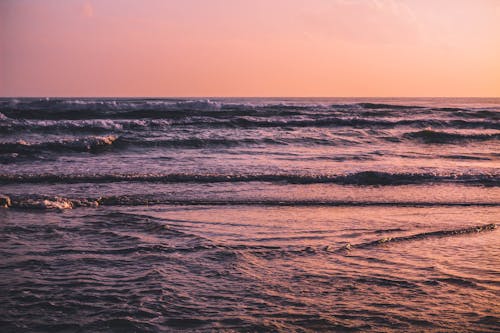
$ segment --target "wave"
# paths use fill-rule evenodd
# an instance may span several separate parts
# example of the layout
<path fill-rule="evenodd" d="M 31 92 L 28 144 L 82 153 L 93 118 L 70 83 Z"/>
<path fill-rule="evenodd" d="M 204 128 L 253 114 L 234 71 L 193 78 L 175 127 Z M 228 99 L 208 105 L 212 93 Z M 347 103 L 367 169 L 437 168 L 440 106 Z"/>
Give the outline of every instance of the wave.
<path fill-rule="evenodd" d="M 49 209 L 63 210 L 68 209 L 72 209 L 78 207 L 95 207 L 99 206 L 99 200 L 79 199 L 71 199 L 59 197 L 42 197 L 36 196 L 24 198 L 13 198 L 11 200 L 9 196 L 4 196 L 4 200 L 0 196 L 0 207 L 2 206 L 2 202 L 4 208 L 10 207 L 20 209 L 40 209 L 44 210 Z"/>
<path fill-rule="evenodd" d="M 231 115 L 256 115 L 264 113 L 268 115 L 287 115 L 300 114 L 300 110 L 308 109 L 312 106 L 289 105 L 272 103 L 259 105 L 243 103 L 225 103 L 208 100 L 173 100 L 169 99 L 159 100 L 109 100 L 105 99 L 97 100 L 69 100 L 63 99 L 47 100 L 43 99 L 26 101 L 13 104 L 0 104 L 0 110 L 7 116 L 13 119 L 40 119 L 44 120 L 77 119 L 108 119 L 119 118 L 123 119 L 154 118 L 182 118 L 188 116 L 212 116 L 221 117 Z"/>
<path fill-rule="evenodd" d="M 465 111 L 464 112 L 463 110 L 455 114 L 466 117 L 484 118 L 488 118 L 493 120 L 498 121 L 500 120 L 500 114 L 498 111 L 490 110 L 481 110 Z"/>
<path fill-rule="evenodd" d="M 357 103 L 337 104 L 319 103 L 313 100 L 305 101 L 286 102 L 274 100 L 241 100 L 179 99 L 25 99 L 14 101 L 0 101 L 0 111 L 4 116 L 15 119 L 52 119 L 57 120 L 64 119 L 127 118 L 175 118 L 198 115 L 213 116 L 218 117 L 231 115 L 235 116 L 254 115 L 281 115 L 286 116 L 308 114 L 326 114 L 336 111 L 351 114 L 372 114 L 385 115 L 394 114 L 407 115 L 406 111 L 429 113 L 448 113 L 463 116 L 487 118 L 498 118 L 499 114 L 496 109 L 458 108 L 435 108 L 418 105 L 409 105 L 374 103 Z"/>
<path fill-rule="evenodd" d="M 500 129 L 500 125 L 498 122 L 480 121 L 446 120 L 430 119 L 426 120 L 418 119 L 389 120 L 385 119 L 371 119 L 359 117 L 321 117 L 314 119 L 311 117 L 304 119 L 282 118 L 267 118 L 235 117 L 230 119 L 226 119 L 219 121 L 211 119 L 207 120 L 191 120 L 187 119 L 183 124 L 188 125 L 223 126 L 228 126 L 249 128 L 256 127 L 351 127 L 370 127 L 380 127 L 391 128 L 401 126 L 408 126 L 420 128 L 433 127 L 479 128 L 483 128 Z"/>
<path fill-rule="evenodd" d="M 463 129 L 473 128 L 496 129 L 500 129 L 500 122 L 496 121 L 469 121 L 457 119 L 458 120 L 453 120 L 441 122 L 439 122 L 435 125 L 446 127 L 456 128 Z M 432 124 L 428 126 L 434 126 Z"/>
<path fill-rule="evenodd" d="M 271 145 L 307 144 L 310 145 L 321 145 L 334 146 L 340 143 L 344 145 L 357 143 L 359 141 L 336 138 L 329 139 L 309 137 L 291 138 L 261 138 L 257 139 L 249 138 L 234 139 L 226 138 L 196 138 L 198 137 L 182 139 L 155 139 L 151 140 L 135 139 L 131 139 L 124 137 L 120 137 L 116 142 L 115 146 L 120 147 L 136 146 L 137 147 L 153 147 L 176 148 L 188 148 L 223 147 Z"/>
<path fill-rule="evenodd" d="M 359 141 L 354 138 L 336 137 L 332 138 L 310 137 L 303 136 L 299 137 L 271 137 L 255 138 L 249 137 L 237 138 L 215 137 L 203 138 L 199 137 L 177 138 L 149 138 L 108 135 L 109 136 L 92 136 L 74 139 L 63 139 L 52 141 L 31 143 L 23 140 L 12 142 L 0 143 L 0 163 L 6 163 L 19 161 L 21 157 L 36 159 L 40 157 L 40 153 L 49 151 L 55 153 L 78 152 L 90 152 L 97 153 L 120 149 L 126 149 L 135 147 L 172 148 L 198 149 L 203 148 L 224 148 L 248 146 L 291 145 L 318 145 L 323 146 L 354 145 L 363 143 L 362 136 Z M 393 142 L 401 142 L 399 137 L 388 136 L 381 139 Z M 344 160 L 347 158 L 321 157 L 318 159 L 339 160 Z M 363 156 L 354 156 L 348 159 L 363 159 Z M 50 157 L 44 154 L 43 159 Z M 405 133 L 405 137 L 410 136 Z"/>
<path fill-rule="evenodd" d="M 375 201 L 319 200 L 280 200 L 266 199 L 264 200 L 256 199 L 187 199 L 166 197 L 159 194 L 143 194 L 129 195 L 107 196 L 91 198 L 67 198 L 58 196 L 30 195 L 0 195 L 0 207 L 6 208 L 48 210 L 53 209 L 62 210 L 83 207 L 87 207 L 96 208 L 100 206 L 140 206 L 163 205 L 190 206 L 267 206 L 290 207 L 335 207 L 339 206 L 358 207 L 381 206 L 414 207 L 432 207 L 441 206 L 462 207 L 467 206 L 498 207 L 500 203 L 488 202 L 433 202 L 405 201 L 397 202 Z M 377 233 L 383 232 L 379 230 Z"/>
<path fill-rule="evenodd" d="M 193 116 L 186 113 L 176 115 L 164 115 L 163 119 L 150 119 L 146 118 L 136 119 L 93 119 L 61 120 L 11 120 L 0 123 L 0 133 L 16 133 L 20 131 L 50 133 L 56 132 L 73 133 L 118 133 L 157 130 L 166 130 L 181 126 L 192 126 L 208 128 L 281 128 L 288 127 L 293 128 L 316 127 L 342 127 L 371 128 L 375 127 L 386 128 L 402 127 L 427 128 L 486 129 L 500 129 L 500 122 L 483 120 L 464 120 L 456 119 L 452 120 L 440 119 L 402 119 L 390 120 L 386 118 L 368 118 L 356 116 L 340 117 L 319 115 L 287 116 L 262 115 L 257 116 L 243 115 Z"/>
<path fill-rule="evenodd" d="M 406 105 L 375 103 L 331 104 L 312 103 L 312 101 L 297 103 L 286 103 L 271 100 L 249 101 L 240 100 L 236 103 L 229 100 L 214 101 L 210 100 L 156 99 L 23 99 L 19 100 L 0 101 L 1 116 L 0 133 L 16 133 L 20 131 L 37 132 L 44 132 L 114 133 L 119 134 L 129 131 L 165 130 L 177 126 L 190 126 L 212 128 L 277 128 L 332 127 L 379 128 L 412 127 L 419 129 L 427 128 L 488 129 L 500 129 L 499 112 L 494 109 L 488 110 L 452 108 L 433 108 L 416 105 Z M 421 140 L 440 141 L 428 135 Z M 448 137 L 448 141 L 461 139 Z M 407 116 L 410 110 L 413 117 Z"/>
<path fill-rule="evenodd" d="M 363 171 L 354 173 L 337 175 L 319 174 L 205 174 L 180 173 L 160 174 L 0 174 L 0 183 L 6 184 L 37 183 L 102 183 L 125 182 L 148 182 L 171 183 L 222 183 L 245 182 L 279 182 L 299 184 L 331 183 L 345 185 L 369 186 L 373 185 L 390 186 L 413 184 L 438 183 L 452 183 L 477 185 L 500 186 L 500 174 L 445 174 L 423 173 L 393 173 L 373 171 Z"/>
<path fill-rule="evenodd" d="M 406 133 L 402 136 L 408 139 L 413 139 L 418 140 L 425 143 L 437 143 L 435 144 L 444 143 L 451 143 L 471 141 L 481 141 L 496 140 L 500 139 L 500 133 L 489 133 L 467 134 L 455 133 L 442 131 L 428 130 L 423 130 L 421 131 Z"/>
<path fill-rule="evenodd" d="M 373 103 L 356 103 L 361 107 L 367 109 L 394 109 L 398 110 L 403 109 L 417 109 L 424 108 L 426 107 L 415 105 L 405 105 L 393 104 Z"/>
<path fill-rule="evenodd" d="M 182 148 L 192 148 L 215 147 L 230 147 L 244 145 L 274 144 L 286 144 L 286 142 L 268 138 L 259 139 L 245 138 L 240 139 L 218 138 L 198 138 L 177 139 L 165 139 L 141 140 L 122 138 L 118 139 L 117 144 L 119 146 L 157 147 Z"/>
<path fill-rule="evenodd" d="M 464 155 L 462 154 L 460 155 L 456 154 L 458 155 L 440 155 L 437 157 L 446 159 L 463 160 L 469 160 L 486 161 L 490 161 L 493 159 L 491 158 L 482 156 Z"/>
<path fill-rule="evenodd" d="M 32 121 L 28 120 L 14 121 L 7 122 L 0 124 L 0 133 L 17 133 L 21 131 L 49 133 L 58 132 L 72 133 L 81 132 L 97 133 L 120 132 L 128 129 L 132 130 L 144 128 L 146 129 L 146 122 L 140 120 L 124 121 L 120 121 L 108 119 L 97 119 L 95 120 L 46 120 Z"/>
<path fill-rule="evenodd" d="M 108 151 L 111 149 L 126 149 L 132 147 L 153 147 L 195 149 L 213 147 L 220 147 L 224 148 L 242 146 L 282 145 L 297 144 L 314 144 L 334 146 L 340 143 L 344 144 L 353 144 L 357 141 L 342 139 L 333 139 L 311 138 L 304 137 L 300 138 L 261 138 L 257 139 L 247 138 L 236 139 L 222 138 L 191 138 L 179 139 L 151 139 L 118 137 L 111 135 L 112 136 L 89 137 L 71 140 L 67 139 L 37 143 L 29 143 L 23 140 L 12 143 L 0 143 L 0 162 L 18 161 L 20 157 L 28 158 L 26 157 L 36 158 L 42 152 L 49 151 L 57 153 L 74 152 L 90 152 L 95 153 Z"/>
<path fill-rule="evenodd" d="M 14 143 L 0 143 L 0 153 L 5 154 L 29 154 L 38 153 L 41 151 L 66 151 L 91 152 L 97 151 L 110 146 L 117 140 L 117 136 L 101 136 L 89 137 L 78 139 L 63 139 L 55 141 L 36 143 L 29 143 L 23 140 L 20 140 Z"/>
<path fill-rule="evenodd" d="M 433 238 L 449 237 L 453 236 L 477 233 L 496 230 L 497 226 L 496 224 L 485 224 L 487 225 L 482 225 L 465 228 L 461 229 L 447 230 L 442 230 L 430 232 L 421 233 L 407 236 L 393 237 L 388 237 L 373 241 L 354 245 L 347 243 L 343 249 L 347 250 L 356 249 L 363 249 L 375 247 L 395 243 L 419 240 Z"/>
<path fill-rule="evenodd" d="M 461 108 L 455 107 L 443 107 L 439 108 L 434 108 L 431 110 L 440 111 L 453 112 L 457 112 L 468 111 L 468 109 Z"/>

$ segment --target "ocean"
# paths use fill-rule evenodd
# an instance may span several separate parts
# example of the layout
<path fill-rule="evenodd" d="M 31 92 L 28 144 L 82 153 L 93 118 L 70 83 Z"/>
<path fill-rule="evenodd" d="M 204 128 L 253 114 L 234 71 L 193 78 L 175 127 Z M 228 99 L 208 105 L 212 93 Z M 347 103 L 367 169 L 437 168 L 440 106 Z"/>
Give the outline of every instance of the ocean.
<path fill-rule="evenodd" d="M 0 98 L 0 206 L 0 276 L 0 332 L 157 332 L 162 331 L 217 332 L 390 332 L 394 331 L 493 332 L 500 331 L 500 239 L 497 225 L 500 215 L 500 99 L 406 98 L 220 98 L 208 99 L 118 98 Z"/>

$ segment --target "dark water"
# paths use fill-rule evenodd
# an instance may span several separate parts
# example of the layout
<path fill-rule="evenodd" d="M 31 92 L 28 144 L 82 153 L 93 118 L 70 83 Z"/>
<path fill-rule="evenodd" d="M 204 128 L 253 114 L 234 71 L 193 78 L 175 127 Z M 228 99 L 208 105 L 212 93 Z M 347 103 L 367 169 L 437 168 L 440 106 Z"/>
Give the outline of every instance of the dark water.
<path fill-rule="evenodd" d="M 280 332 L 351 331 L 396 331 L 495 332 L 500 330 L 500 241 L 496 227 L 500 216 L 500 99 L 224 99 L 214 100 L 160 99 L 0 99 L 0 195 L 0 202 L 9 208 L 0 209 L 0 332 L 41 332 L 276 331 Z"/>

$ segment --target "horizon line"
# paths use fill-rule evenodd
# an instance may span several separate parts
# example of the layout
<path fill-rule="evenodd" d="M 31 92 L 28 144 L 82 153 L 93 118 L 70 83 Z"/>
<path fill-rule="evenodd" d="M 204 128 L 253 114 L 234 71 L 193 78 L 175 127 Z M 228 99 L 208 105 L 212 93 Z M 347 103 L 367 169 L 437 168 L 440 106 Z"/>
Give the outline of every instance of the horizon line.
<path fill-rule="evenodd" d="M 143 96 L 135 95 L 127 96 L 121 95 L 117 96 L 107 95 L 98 95 L 90 96 L 92 95 L 60 96 L 50 96 L 34 95 L 30 96 L 26 95 L 20 96 L 4 96 L 0 95 L 0 99 L 33 98 L 57 99 L 74 98 L 82 98 L 86 99 L 99 98 L 109 98 L 124 99 L 128 98 L 137 99 L 209 99 L 260 99 L 258 98 L 277 99 L 283 98 L 290 99 L 304 99 L 309 98 L 313 99 L 344 98 L 348 99 L 355 98 L 364 99 L 375 98 L 379 99 L 386 98 L 398 98 L 402 99 L 407 98 L 424 98 L 428 99 L 439 98 L 450 98 L 448 99 L 457 98 L 496 99 L 500 99 L 500 96 L 207 96 L 199 95 L 187 96 L 189 95 L 181 96 Z"/>

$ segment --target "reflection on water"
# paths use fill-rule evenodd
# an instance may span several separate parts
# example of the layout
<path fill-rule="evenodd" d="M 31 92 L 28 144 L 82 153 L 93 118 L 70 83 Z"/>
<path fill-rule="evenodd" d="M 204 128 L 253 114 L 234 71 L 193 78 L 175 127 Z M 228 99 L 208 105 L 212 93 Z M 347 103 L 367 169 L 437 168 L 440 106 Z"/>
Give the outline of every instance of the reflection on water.
<path fill-rule="evenodd" d="M 288 332 L 345 331 L 404 332 L 500 332 L 500 239 L 496 227 L 500 214 L 499 152 L 500 148 L 500 99 L 331 99 L 253 99 L 160 99 L 0 99 L 0 207 L 0 239 L 0 332 L 160 332 L 167 331 Z"/>
<path fill-rule="evenodd" d="M 498 329 L 500 283 L 498 276 L 500 242 L 496 231 L 422 238 L 378 246 L 339 251 L 346 243 L 357 244 L 381 239 L 441 230 L 450 230 L 497 222 L 499 209 L 483 207 L 434 207 L 430 208 L 390 207 L 257 207 L 243 206 L 215 207 L 156 206 L 149 208 L 98 209 L 40 213 L 2 210 L 2 223 L 1 318 L 5 331 L 31 330 L 104 331 L 151 331 L 176 329 L 257 331 L 262 330 L 292 331 L 297 330 L 402 330 L 493 331 Z"/>

